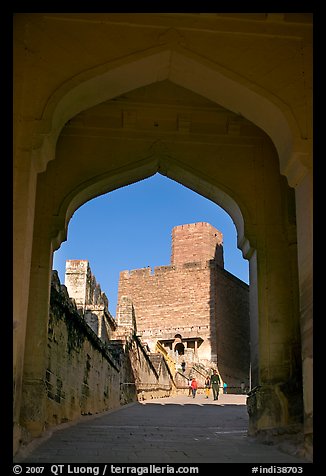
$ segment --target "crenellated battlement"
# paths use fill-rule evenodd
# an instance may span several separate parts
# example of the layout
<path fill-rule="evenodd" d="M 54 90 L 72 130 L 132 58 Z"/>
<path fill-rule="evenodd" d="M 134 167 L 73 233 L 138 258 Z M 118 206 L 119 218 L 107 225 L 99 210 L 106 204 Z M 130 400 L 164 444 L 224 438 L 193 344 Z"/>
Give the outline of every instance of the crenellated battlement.
<path fill-rule="evenodd" d="M 171 264 L 175 266 L 190 262 L 205 262 L 209 260 L 215 260 L 218 265 L 224 268 L 223 249 L 223 234 L 207 222 L 198 222 L 174 227 L 172 231 L 172 241 Z"/>
<path fill-rule="evenodd" d="M 157 276 L 161 276 L 166 273 L 172 273 L 176 271 L 184 270 L 199 269 L 205 269 L 216 266 L 215 260 L 211 260 L 201 261 L 194 261 L 182 263 L 175 265 L 168 265 L 158 266 L 154 267 L 154 269 L 150 267 L 131 270 L 125 270 L 120 272 L 120 280 L 123 280 L 133 278 L 154 278 Z"/>

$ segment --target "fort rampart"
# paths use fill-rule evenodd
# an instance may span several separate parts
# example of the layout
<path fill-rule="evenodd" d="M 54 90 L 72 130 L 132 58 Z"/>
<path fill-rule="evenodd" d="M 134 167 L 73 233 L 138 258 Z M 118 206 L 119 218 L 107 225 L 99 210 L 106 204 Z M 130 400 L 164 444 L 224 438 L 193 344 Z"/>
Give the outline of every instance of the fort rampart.
<path fill-rule="evenodd" d="M 170 395 L 173 388 L 172 379 L 162 356 L 150 357 L 137 337 L 128 328 L 128 335 L 123 329 L 109 340 L 100 338 L 88 323 L 82 310 L 77 308 L 75 300 L 69 297 L 66 287 L 61 285 L 56 270 L 52 274 L 51 298 L 48 327 L 48 335 L 47 366 L 44 377 L 46 398 L 46 428 L 52 427 L 65 422 L 79 419 L 82 415 L 93 414 L 117 408 L 121 405 L 134 401 L 138 398 L 146 399 Z"/>
<path fill-rule="evenodd" d="M 180 340 L 179 347 L 184 358 L 204 363 L 208 366 L 217 365 L 223 379 L 231 385 L 238 386 L 243 380 L 248 386 L 249 368 L 249 286 L 224 269 L 223 248 L 223 235 L 207 222 L 176 226 L 172 231 L 171 265 L 125 271 L 120 273 L 117 314 L 118 318 L 120 312 L 119 303 L 123 297 L 128 296 L 133 303 L 138 332 L 153 350 L 158 340 L 167 348 L 174 351 L 174 340 L 177 335 Z"/>

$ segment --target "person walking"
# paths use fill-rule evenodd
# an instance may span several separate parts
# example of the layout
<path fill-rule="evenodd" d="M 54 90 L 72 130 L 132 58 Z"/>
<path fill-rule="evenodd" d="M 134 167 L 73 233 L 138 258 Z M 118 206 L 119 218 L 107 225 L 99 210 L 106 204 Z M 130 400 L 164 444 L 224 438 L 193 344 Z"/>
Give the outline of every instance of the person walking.
<path fill-rule="evenodd" d="M 190 397 L 192 394 L 192 388 L 191 386 L 192 380 L 193 379 L 189 378 L 188 383 L 188 396 Z"/>
<path fill-rule="evenodd" d="M 210 378 L 208 375 L 205 380 L 204 386 L 205 388 L 205 398 L 208 398 L 209 397 L 210 389 Z"/>
<path fill-rule="evenodd" d="M 195 398 L 198 387 L 198 386 L 197 382 L 195 378 L 193 378 L 191 384 L 192 393 L 192 397 Z"/>
<path fill-rule="evenodd" d="M 213 373 L 210 380 L 211 385 L 213 393 L 213 400 L 218 400 L 219 394 L 220 378 L 216 370 L 213 370 Z"/>
<path fill-rule="evenodd" d="M 226 394 L 227 394 L 227 384 L 225 381 L 223 384 L 223 393 Z"/>

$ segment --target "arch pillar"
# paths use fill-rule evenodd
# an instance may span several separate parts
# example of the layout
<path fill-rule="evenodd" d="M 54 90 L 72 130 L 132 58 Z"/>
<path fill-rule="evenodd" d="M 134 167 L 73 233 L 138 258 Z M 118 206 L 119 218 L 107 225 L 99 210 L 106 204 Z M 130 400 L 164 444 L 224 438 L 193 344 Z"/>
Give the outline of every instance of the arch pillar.
<path fill-rule="evenodd" d="M 33 230 L 35 211 L 35 202 L 37 178 L 37 174 L 33 166 L 32 155 L 31 151 L 16 150 L 14 154 L 14 166 L 15 170 L 14 183 L 13 226 L 13 244 L 14 248 L 13 259 L 13 442 L 15 451 L 18 448 L 20 439 L 22 438 L 22 428 L 20 424 L 20 411 L 22 399 L 22 383 L 24 363 L 24 357 L 29 296 L 30 271 L 32 250 Z"/>
<path fill-rule="evenodd" d="M 275 215 L 276 207 L 276 199 L 263 207 L 258 218 L 260 225 L 257 229 L 260 239 L 253 240 L 248 229 L 247 235 L 256 248 L 249 257 L 250 283 L 251 359 L 251 388 L 247 401 L 249 418 L 249 433 L 255 435 L 261 433 L 294 427 L 299 430 L 302 423 L 303 413 L 302 390 L 301 386 L 302 378 L 300 355 L 301 342 L 300 331 L 299 294 L 297 290 L 298 276 L 298 266 L 296 248 L 296 238 L 293 233 L 292 214 L 288 212 L 293 194 L 289 194 L 288 201 L 283 201 L 283 205 L 287 210 L 288 216 L 282 225 L 282 219 L 277 220 Z"/>
<path fill-rule="evenodd" d="M 296 277 L 292 269 L 296 267 L 295 258 L 290 252 L 286 243 L 273 247 L 273 238 L 271 238 L 265 248 L 259 247 L 253 254 L 250 260 L 250 285 L 251 341 L 251 390 L 248 395 L 247 401 L 249 417 L 249 434 L 254 435 L 261 433 L 294 427 L 299 429 L 302 422 L 302 401 L 300 347 L 299 314 L 296 309 L 292 292 L 294 288 L 290 284 Z"/>
<path fill-rule="evenodd" d="M 295 188 L 296 202 L 296 212 L 298 244 L 299 287 L 300 301 L 300 316 L 301 338 L 302 344 L 301 351 L 303 378 L 304 420 L 304 426 L 306 453 L 312 458 L 312 450 L 313 444 L 312 440 L 313 428 L 313 320 L 313 178 L 312 173 L 310 170 Z"/>
<path fill-rule="evenodd" d="M 29 286 L 33 291 L 29 297 L 27 313 L 26 338 L 24 357 L 20 419 L 21 424 L 27 433 L 23 438 L 28 439 L 40 436 L 46 428 L 46 405 L 47 391 L 45 381 L 47 361 L 48 312 L 50 304 L 50 293 L 52 262 L 52 250 L 50 233 L 51 229 L 51 218 L 44 200 L 38 198 L 46 193 L 46 181 L 39 181 L 38 185 L 35 212 L 34 233 L 30 273 Z"/>
<path fill-rule="evenodd" d="M 40 260 L 32 261 L 30 282 L 35 292 L 33 297 L 29 300 L 29 318 L 27 323 L 24 365 L 24 372 L 22 386 L 22 402 L 20 418 L 21 424 L 29 433 L 31 437 L 39 437 L 45 429 L 46 421 L 45 414 L 45 408 L 47 391 L 45 383 L 47 350 L 47 321 L 44 317 L 48 312 L 50 300 L 50 288 L 48 284 L 51 282 L 51 250 L 49 241 L 47 241 L 49 253 L 44 250 L 44 254 Z M 43 285 L 47 282 L 47 286 Z"/>
<path fill-rule="evenodd" d="M 297 255 L 299 290 L 299 302 L 301 345 L 302 376 L 303 388 L 303 399 L 304 415 L 303 419 L 305 446 L 305 452 L 307 457 L 312 460 L 313 456 L 313 338 L 313 225 L 313 181 L 312 158 L 312 147 L 311 140 L 303 139 L 295 143 L 295 149 L 289 157 L 287 164 L 281 171 L 286 177 L 290 186 L 295 189 L 295 201 L 297 241 Z"/>

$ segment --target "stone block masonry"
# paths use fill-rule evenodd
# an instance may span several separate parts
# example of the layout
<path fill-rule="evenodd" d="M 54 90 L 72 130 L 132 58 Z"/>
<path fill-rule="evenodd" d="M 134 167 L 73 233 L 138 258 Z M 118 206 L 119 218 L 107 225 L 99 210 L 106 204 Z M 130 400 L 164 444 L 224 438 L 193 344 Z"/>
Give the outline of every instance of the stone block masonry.
<path fill-rule="evenodd" d="M 56 272 L 52 272 L 51 301 L 48 328 L 48 342 L 47 365 L 45 379 L 47 393 L 46 408 L 46 425 L 50 427 L 63 422 L 76 419 L 82 414 L 96 413 L 120 406 L 120 368 L 119 364 L 106 347 L 79 313 L 74 303 L 69 297 L 65 286 L 61 286 Z"/>
<path fill-rule="evenodd" d="M 66 286 L 60 284 L 57 272 L 53 271 L 52 275 L 51 296 L 48 326 L 47 364 L 44 377 L 46 397 L 45 402 L 45 426 L 49 428 L 64 422 L 79 419 L 81 415 L 98 413 L 141 399 L 169 396 L 173 389 L 173 379 L 162 356 L 157 354 L 149 355 L 135 334 L 132 326 L 133 306 L 126 306 L 124 324 L 132 324 L 116 327 L 113 337 L 108 342 L 96 334 L 81 312 L 81 308 L 77 308 L 75 299 L 69 296 Z"/>
<path fill-rule="evenodd" d="M 205 221 L 196 223 L 178 226 L 174 227 L 172 231 L 172 242 L 171 265 L 180 265 L 193 262 L 204 262 L 208 260 L 214 260 L 219 266 L 224 267 L 223 252 L 223 234 Z"/>
<path fill-rule="evenodd" d="M 127 296 L 132 301 L 137 325 L 137 331 L 148 344 L 153 350 L 158 340 L 176 356 L 180 353 L 180 358 L 210 366 L 218 366 L 222 376 L 230 385 L 240 385 L 241 381 L 248 383 L 249 371 L 249 286 L 224 270 L 223 249 L 223 234 L 208 223 L 202 222 L 174 227 L 172 231 L 171 265 L 155 267 L 153 272 L 148 268 L 120 272 L 117 313 L 119 317 L 120 308 Z"/>
<path fill-rule="evenodd" d="M 152 275 L 149 268 L 144 272 L 121 273 L 119 287 L 119 301 L 125 295 L 131 297 L 135 311 L 138 332 L 148 341 L 150 337 L 149 331 L 164 339 L 174 339 L 176 333 L 181 333 L 183 338 L 201 336 L 204 340 L 200 347 L 200 354 L 203 359 L 213 360 L 211 340 L 214 348 L 216 334 L 214 317 L 214 301 L 210 298 L 211 280 L 211 265 L 209 261 L 205 263 L 197 263 L 192 266 L 182 265 L 176 269 L 172 267 L 168 270 L 156 269 Z"/>
<path fill-rule="evenodd" d="M 88 260 L 67 260 L 66 264 L 65 283 L 69 296 L 73 298 L 78 309 L 84 317 L 86 321 L 96 334 L 100 338 L 105 342 L 109 342 L 116 327 L 116 322 L 108 310 L 108 299 L 105 293 L 101 289 L 100 285 L 91 271 Z"/>
<path fill-rule="evenodd" d="M 233 387 L 239 387 L 239 383 L 244 382 L 247 389 L 249 386 L 250 344 L 250 338 L 249 291 L 248 285 L 240 280 L 224 269 L 217 267 L 215 277 L 215 288 L 216 312 L 217 350 L 219 371 L 228 385 L 231 392 Z"/>

